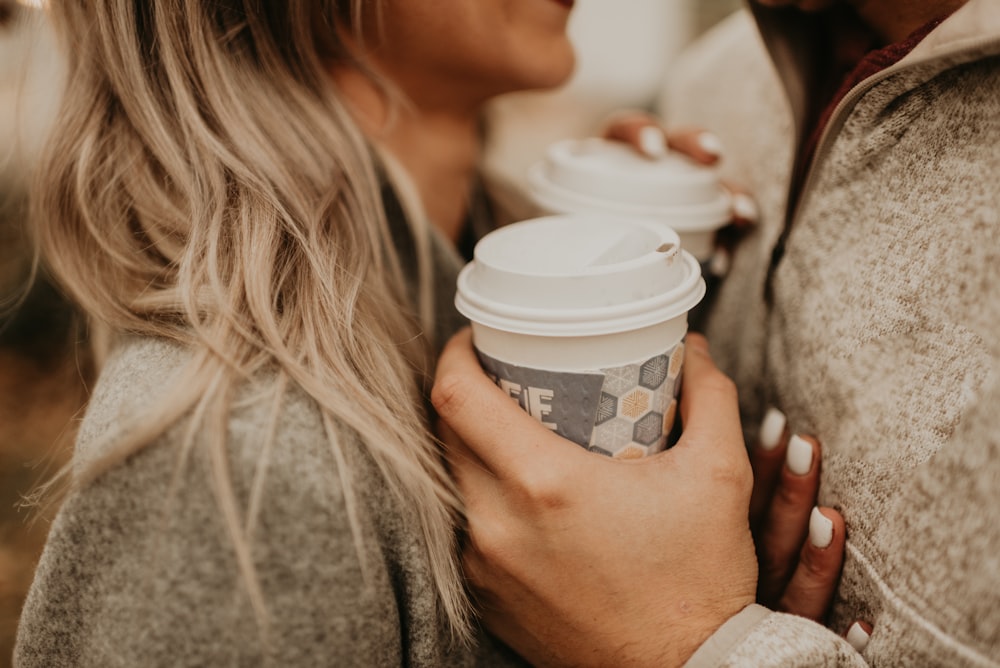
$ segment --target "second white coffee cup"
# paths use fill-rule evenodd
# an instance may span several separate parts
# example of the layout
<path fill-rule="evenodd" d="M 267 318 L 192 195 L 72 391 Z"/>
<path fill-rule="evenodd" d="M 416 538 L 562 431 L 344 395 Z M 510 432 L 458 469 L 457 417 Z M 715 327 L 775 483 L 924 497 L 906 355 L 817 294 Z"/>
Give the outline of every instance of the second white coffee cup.
<path fill-rule="evenodd" d="M 531 196 L 544 211 L 550 213 L 601 213 L 615 218 L 632 217 L 660 222 L 678 232 L 682 247 L 701 261 L 707 260 L 713 252 L 715 232 L 730 221 L 732 202 L 715 169 L 694 163 L 682 155 L 672 153 L 654 160 L 642 156 L 621 142 L 590 138 L 565 140 L 550 146 L 544 159 L 529 170 L 528 179 Z"/>
<path fill-rule="evenodd" d="M 456 306 L 472 323 L 474 342 L 484 368 L 525 410 L 557 433 L 597 452 L 621 458 L 640 457 L 663 449 L 675 419 L 683 359 L 683 339 L 687 331 L 687 313 L 703 298 L 705 289 L 697 259 L 680 249 L 678 234 L 654 222 L 626 219 L 610 221 L 598 216 L 567 215 L 541 218 L 504 227 L 484 237 L 475 248 L 475 258 L 459 275 Z"/>

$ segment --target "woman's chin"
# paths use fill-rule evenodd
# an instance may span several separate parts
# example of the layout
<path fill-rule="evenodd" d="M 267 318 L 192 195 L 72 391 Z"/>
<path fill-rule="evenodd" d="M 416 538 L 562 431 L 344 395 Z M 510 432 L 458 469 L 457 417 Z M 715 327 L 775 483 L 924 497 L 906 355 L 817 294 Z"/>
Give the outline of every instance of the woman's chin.
<path fill-rule="evenodd" d="M 575 53 L 571 46 L 564 50 L 560 50 L 543 59 L 536 59 L 530 68 L 525 68 L 523 74 L 514 90 L 534 90 L 556 88 L 566 83 L 575 71 L 576 59 Z"/>

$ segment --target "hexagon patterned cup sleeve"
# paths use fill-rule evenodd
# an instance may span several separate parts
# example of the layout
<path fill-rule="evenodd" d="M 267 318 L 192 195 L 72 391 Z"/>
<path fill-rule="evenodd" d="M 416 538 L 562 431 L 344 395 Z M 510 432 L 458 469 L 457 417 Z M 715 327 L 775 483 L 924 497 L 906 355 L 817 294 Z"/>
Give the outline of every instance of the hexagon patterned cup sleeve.
<path fill-rule="evenodd" d="M 479 359 L 486 373 L 525 410 L 548 428 L 594 452 L 618 458 L 637 458 L 663 450 L 674 424 L 683 363 L 683 341 L 658 355 L 623 366 L 575 372 L 534 369 L 506 363 L 479 352 Z"/>

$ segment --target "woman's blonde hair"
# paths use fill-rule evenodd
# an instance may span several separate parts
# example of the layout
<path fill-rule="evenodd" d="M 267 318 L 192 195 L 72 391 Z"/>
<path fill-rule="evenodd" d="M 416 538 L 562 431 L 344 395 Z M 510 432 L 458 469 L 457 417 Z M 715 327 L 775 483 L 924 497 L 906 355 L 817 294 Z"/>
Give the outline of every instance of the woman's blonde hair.
<path fill-rule="evenodd" d="M 109 455 L 83 473 L 75 484 L 86 484 L 149 443 L 185 415 L 210 427 L 209 448 L 214 492 L 235 547 L 241 574 L 260 621 L 266 625 L 266 603 L 257 582 L 249 544 L 260 485 L 246 508 L 239 508 L 227 472 L 226 427 L 235 388 L 249 379 L 274 377 L 275 407 L 290 385 L 297 385 L 318 404 L 343 480 L 356 541 L 361 541 L 343 434 L 356 433 L 400 499 L 417 512 L 441 606 L 457 637 L 468 638 L 468 606 L 456 560 L 453 526 L 459 504 L 427 424 L 422 394 L 429 372 L 430 309 L 425 301 L 415 314 L 381 201 L 377 163 L 328 73 L 335 64 L 365 67 L 342 37 L 359 44 L 373 16 L 373 3 L 360 0 L 289 0 L 279 3 L 250 0 L 61 0 L 50 4 L 72 62 L 64 104 L 42 166 L 33 202 L 42 248 L 61 281 L 88 313 L 119 331 L 177 340 L 196 351 L 173 392 Z M 424 252 L 419 293 L 427 297 L 431 271 Z"/>

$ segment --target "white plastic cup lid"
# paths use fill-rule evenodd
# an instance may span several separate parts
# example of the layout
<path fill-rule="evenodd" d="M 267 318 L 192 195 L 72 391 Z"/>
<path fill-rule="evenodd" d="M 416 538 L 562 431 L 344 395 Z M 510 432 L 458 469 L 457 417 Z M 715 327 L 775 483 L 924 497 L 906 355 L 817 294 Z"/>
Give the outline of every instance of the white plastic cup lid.
<path fill-rule="evenodd" d="M 475 246 L 475 259 L 459 273 L 456 308 L 472 321 L 504 331 L 544 336 L 584 336 L 629 331 L 666 321 L 686 313 L 704 297 L 705 287 L 697 260 L 680 249 L 678 234 L 664 225 L 636 220 L 608 220 L 597 216 L 577 214 L 545 217 L 510 225 L 490 233 Z"/>
<path fill-rule="evenodd" d="M 715 229 L 730 221 L 731 197 L 721 183 L 716 169 L 698 164 L 675 152 L 654 160 L 641 156 L 632 148 L 620 142 L 594 138 L 580 140 L 566 140 L 550 145 L 544 160 L 529 169 L 528 180 L 532 195 L 538 204 L 552 212 L 561 213 L 602 211 L 615 214 L 659 219 L 682 232 L 690 230 Z"/>

